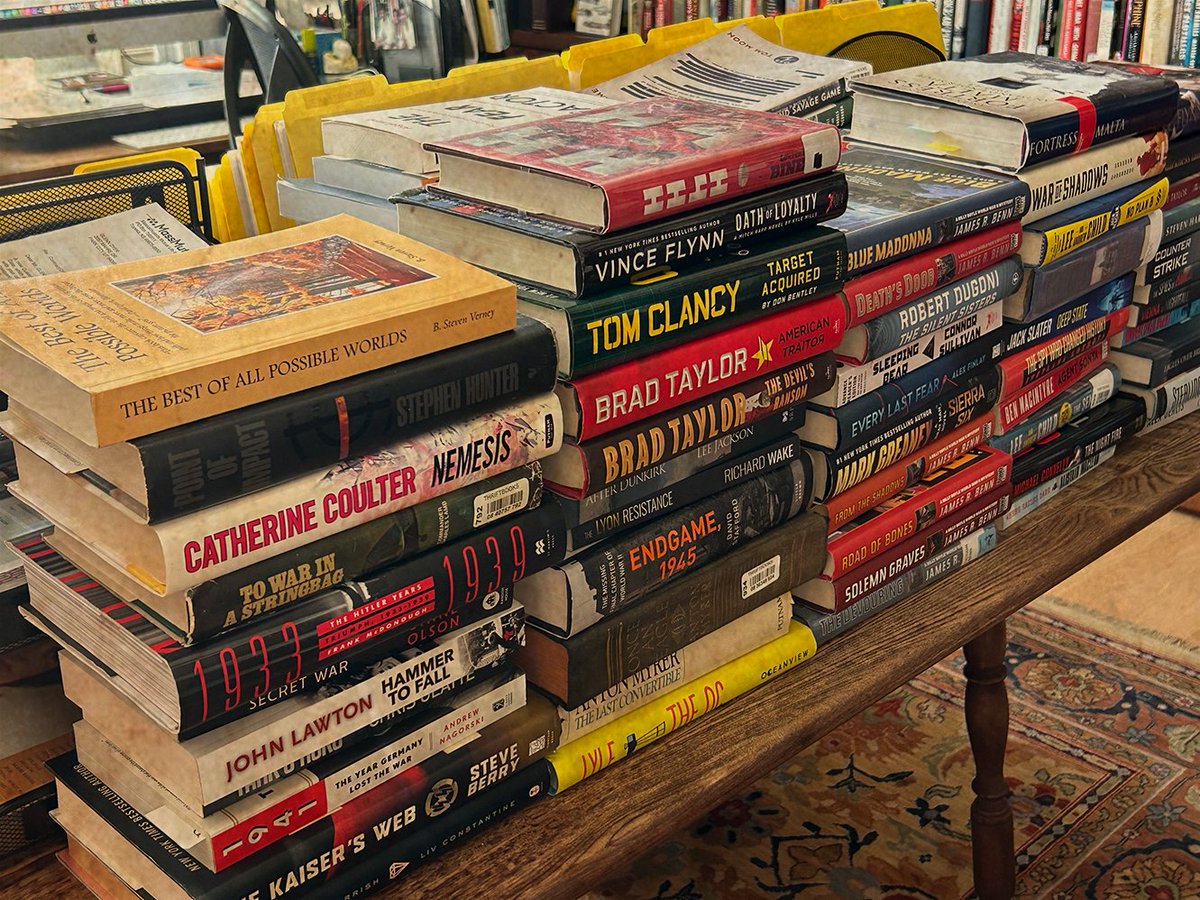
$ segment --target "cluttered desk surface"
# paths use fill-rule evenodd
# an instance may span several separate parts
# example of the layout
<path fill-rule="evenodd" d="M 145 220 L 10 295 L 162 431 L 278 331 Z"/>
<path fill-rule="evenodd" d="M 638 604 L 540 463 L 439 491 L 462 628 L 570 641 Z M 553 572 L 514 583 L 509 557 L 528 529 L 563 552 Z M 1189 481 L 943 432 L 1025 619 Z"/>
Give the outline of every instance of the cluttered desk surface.
<path fill-rule="evenodd" d="M 229 146 L 225 126 L 218 116 L 223 94 L 222 71 L 190 68 L 174 63 L 140 66 L 119 80 L 129 88 L 110 93 L 97 90 L 64 90 L 47 78 L 35 76 L 33 60 L 0 60 L 0 80 L 6 91 L 0 122 L 0 185 L 67 174 L 81 163 L 127 155 L 159 147 L 186 144 L 205 154 L 218 152 Z M 207 103 L 216 112 L 208 123 L 173 126 L 168 110 Z M 126 129 L 123 118 L 132 113 L 148 113 L 152 120 L 161 111 L 163 128 L 147 128 L 144 115 L 139 126 Z M 253 72 L 245 73 L 242 96 L 258 91 Z M 70 130 L 76 126 L 82 134 L 75 140 L 69 140 Z"/>

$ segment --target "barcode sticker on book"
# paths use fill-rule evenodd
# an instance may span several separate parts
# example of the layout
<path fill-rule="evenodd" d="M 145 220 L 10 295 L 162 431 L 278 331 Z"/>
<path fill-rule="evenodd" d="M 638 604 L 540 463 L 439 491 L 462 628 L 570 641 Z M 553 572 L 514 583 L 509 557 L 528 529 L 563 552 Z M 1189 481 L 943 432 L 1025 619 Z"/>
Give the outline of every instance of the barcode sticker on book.
<path fill-rule="evenodd" d="M 745 599 L 780 578 L 781 571 L 781 557 L 777 555 L 744 573 L 742 577 L 742 598 Z"/>
<path fill-rule="evenodd" d="M 530 484 L 528 479 L 521 480 L 478 495 L 475 499 L 473 525 L 477 528 L 490 523 L 523 508 L 529 502 Z"/>

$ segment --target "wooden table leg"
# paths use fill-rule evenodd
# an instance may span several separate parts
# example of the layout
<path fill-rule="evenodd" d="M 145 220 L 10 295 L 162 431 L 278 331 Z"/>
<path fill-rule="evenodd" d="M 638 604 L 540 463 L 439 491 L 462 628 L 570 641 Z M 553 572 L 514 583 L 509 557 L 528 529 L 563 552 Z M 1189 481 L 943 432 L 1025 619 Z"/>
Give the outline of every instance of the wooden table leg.
<path fill-rule="evenodd" d="M 965 717 L 976 769 L 972 786 L 975 796 L 971 809 L 974 881 L 979 900 L 1009 900 L 1015 893 L 1014 825 L 1009 790 L 1003 772 L 1009 721 L 1005 656 L 1007 647 L 1006 622 L 1002 621 L 965 645 L 966 668 Z"/>

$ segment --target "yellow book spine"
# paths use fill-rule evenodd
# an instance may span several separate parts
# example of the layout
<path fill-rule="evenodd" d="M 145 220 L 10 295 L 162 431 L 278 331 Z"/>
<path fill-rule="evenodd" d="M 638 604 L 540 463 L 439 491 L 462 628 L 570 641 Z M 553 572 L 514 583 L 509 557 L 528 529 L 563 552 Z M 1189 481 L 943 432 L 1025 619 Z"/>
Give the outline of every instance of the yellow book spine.
<path fill-rule="evenodd" d="M 1045 247 L 1042 264 L 1047 264 L 1095 240 L 1107 232 L 1147 215 L 1163 206 L 1169 191 L 1169 179 L 1161 178 L 1137 195 L 1113 209 L 1045 232 Z"/>
<path fill-rule="evenodd" d="M 610 724 L 557 748 L 548 757 L 551 767 L 552 793 L 559 793 L 626 757 L 635 750 L 659 739 L 737 697 L 789 670 L 812 656 L 817 648 L 815 637 L 807 625 L 793 621 L 787 634 L 656 699 L 651 703 L 616 719 Z"/>

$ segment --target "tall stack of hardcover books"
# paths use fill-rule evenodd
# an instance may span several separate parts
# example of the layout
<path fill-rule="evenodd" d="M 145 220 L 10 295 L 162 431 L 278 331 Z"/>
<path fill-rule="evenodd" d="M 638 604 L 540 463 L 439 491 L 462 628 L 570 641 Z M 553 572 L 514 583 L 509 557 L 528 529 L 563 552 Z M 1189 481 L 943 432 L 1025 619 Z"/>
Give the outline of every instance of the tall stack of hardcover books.
<path fill-rule="evenodd" d="M 975 170 L 949 161 L 852 144 L 841 161 L 851 189 L 848 210 L 839 221 L 850 245 L 851 276 L 843 291 L 850 326 L 836 352 L 840 363 L 833 388 L 814 400 L 801 433 L 815 468 L 817 493 L 830 519 L 826 563 L 820 575 L 796 587 L 796 616 L 812 628 L 819 643 L 991 550 L 995 543 L 994 519 L 1007 508 L 1010 456 L 984 446 L 993 431 L 992 414 L 1000 390 L 995 364 L 1003 304 L 1020 283 L 1020 218 L 1029 203 L 1025 186 L 1012 177 Z"/>
<path fill-rule="evenodd" d="M 1121 344 L 1141 267 L 1154 258 L 1163 229 L 1161 209 L 1169 194 L 1164 172 L 1168 138 L 1180 92 L 1175 82 L 1111 67 L 1006 53 L 870 77 L 859 82 L 853 135 L 872 141 L 891 141 L 904 149 L 1014 173 L 1029 190 L 1021 253 L 1023 265 L 1020 287 L 1005 301 L 998 370 L 1000 394 L 994 414 L 992 446 L 1013 454 L 1013 505 L 999 520 L 1005 528 L 1112 454 L 1117 442 L 1142 427 L 1134 405 L 1113 399 L 1119 382 L 1115 367 L 1107 365 L 1110 341 Z"/>
<path fill-rule="evenodd" d="M 1121 394 L 1137 399 L 1144 406 L 1147 432 L 1200 408 L 1200 270 L 1196 267 L 1200 254 L 1200 122 L 1190 101 L 1200 83 L 1200 74 L 1194 70 L 1173 70 L 1165 73 L 1180 85 L 1180 106 L 1170 129 L 1172 141 L 1167 155 L 1166 177 L 1170 178 L 1170 190 L 1164 206 L 1163 236 L 1160 249 L 1151 262 L 1138 272 L 1128 326 L 1123 335 L 1114 339 L 1111 359 L 1121 375 Z"/>
<path fill-rule="evenodd" d="M 847 259 L 845 236 L 817 222 L 833 221 L 845 206 L 845 179 L 836 172 L 841 141 L 837 129 L 788 117 L 680 99 L 650 99 L 435 143 L 442 175 L 437 187 L 400 198 L 400 228 L 519 280 L 519 309 L 546 323 L 555 334 L 565 426 L 564 448 L 546 463 L 546 476 L 568 528 L 570 557 L 518 586 L 532 623 L 520 660 L 531 681 L 555 699 L 563 722 L 563 746 L 553 756 L 555 791 L 565 788 L 812 652 L 807 629 L 790 627 L 790 586 L 815 574 L 823 563 L 824 519 L 808 510 L 812 489 L 811 467 L 797 440 L 807 396 L 829 389 L 846 314 L 840 293 Z M 717 698 L 703 688 L 719 681 L 726 692 Z"/>
<path fill-rule="evenodd" d="M 54 525 L 13 541 L 29 575 L 28 618 L 60 642 L 64 688 L 84 714 L 75 734 L 78 755 L 55 760 L 60 820 L 79 855 L 108 867 L 128 887 L 162 897 L 340 896 L 386 881 L 447 846 L 454 837 L 546 792 L 559 719 L 553 705 L 532 694 L 512 659 L 524 636 L 524 611 L 513 599 L 512 582 L 560 557 L 565 542 L 557 512 L 543 507 L 541 461 L 559 449 L 563 429 L 552 336 L 542 324 L 516 315 L 514 289 L 502 279 L 387 231 L 344 217 L 270 236 L 66 277 L 31 279 L 3 292 L 7 314 L 0 322 L 0 371 L 11 402 L 2 424 L 13 440 L 19 478 L 10 489 Z"/>

